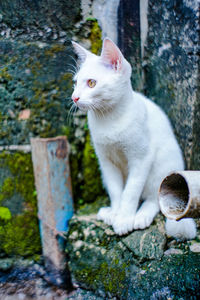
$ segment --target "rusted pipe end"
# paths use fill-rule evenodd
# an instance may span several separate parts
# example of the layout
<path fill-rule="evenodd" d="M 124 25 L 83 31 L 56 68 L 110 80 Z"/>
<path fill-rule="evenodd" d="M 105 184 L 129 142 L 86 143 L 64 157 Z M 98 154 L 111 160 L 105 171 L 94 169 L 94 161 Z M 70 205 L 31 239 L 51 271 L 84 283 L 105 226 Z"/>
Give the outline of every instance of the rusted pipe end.
<path fill-rule="evenodd" d="M 187 212 L 189 204 L 190 196 L 190 194 L 187 181 L 186 180 L 181 174 L 177 173 L 172 173 L 172 174 L 166 177 L 162 182 L 160 186 L 159 193 L 159 200 L 160 208 L 162 212 L 166 217 L 170 219 L 179 220 L 185 216 Z"/>

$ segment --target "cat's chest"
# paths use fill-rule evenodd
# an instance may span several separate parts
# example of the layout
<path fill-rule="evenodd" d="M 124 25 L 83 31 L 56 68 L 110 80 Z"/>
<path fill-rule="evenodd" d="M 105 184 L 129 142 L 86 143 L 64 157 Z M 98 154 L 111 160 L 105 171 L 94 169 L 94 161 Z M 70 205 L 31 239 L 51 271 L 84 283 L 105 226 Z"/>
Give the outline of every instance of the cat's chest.
<path fill-rule="evenodd" d="M 93 127 L 90 131 L 92 138 L 97 154 L 99 154 L 103 152 L 106 157 L 115 165 L 121 170 L 124 177 L 125 179 L 127 175 L 127 169 L 129 158 L 129 150 L 131 146 L 129 143 L 127 137 L 124 131 L 120 128 L 119 124 L 113 124 L 115 125 L 110 125 L 110 127 L 106 126 L 102 126 L 98 128 L 98 126 Z"/>
<path fill-rule="evenodd" d="M 112 148 L 112 147 L 117 145 L 118 144 L 126 144 L 127 140 L 127 136 L 131 134 L 130 130 L 128 130 L 129 126 L 127 119 L 125 123 L 122 119 L 119 123 L 119 120 L 115 119 L 116 120 L 98 120 L 98 121 L 91 118 L 88 118 L 88 123 L 93 142 L 96 144 L 102 144 L 107 145 L 107 146 Z"/>
<path fill-rule="evenodd" d="M 120 144 L 124 144 L 126 142 L 124 139 L 124 133 L 115 126 L 103 128 L 100 127 L 100 128 L 96 126 L 95 129 L 93 126 L 90 130 L 91 135 L 94 143 L 100 145 L 105 145 L 110 149 L 114 148 L 118 145 Z"/>

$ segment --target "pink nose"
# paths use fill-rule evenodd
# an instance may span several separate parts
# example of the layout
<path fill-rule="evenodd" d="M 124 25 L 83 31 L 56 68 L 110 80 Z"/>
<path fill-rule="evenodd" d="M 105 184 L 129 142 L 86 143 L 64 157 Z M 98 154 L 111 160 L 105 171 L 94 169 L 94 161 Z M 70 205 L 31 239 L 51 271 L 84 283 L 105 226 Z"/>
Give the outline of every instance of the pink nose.
<path fill-rule="evenodd" d="M 78 100 L 81 98 L 73 96 L 72 95 L 72 99 L 75 103 L 79 101 Z"/>

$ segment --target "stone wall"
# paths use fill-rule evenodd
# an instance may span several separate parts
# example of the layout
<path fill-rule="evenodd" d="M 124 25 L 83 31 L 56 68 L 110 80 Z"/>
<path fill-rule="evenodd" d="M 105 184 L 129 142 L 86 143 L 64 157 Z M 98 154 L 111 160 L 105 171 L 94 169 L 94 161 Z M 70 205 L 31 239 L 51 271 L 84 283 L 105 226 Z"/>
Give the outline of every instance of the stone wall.
<path fill-rule="evenodd" d="M 79 167 L 84 164 L 86 170 L 91 158 L 95 164 L 94 154 L 87 144 L 84 150 L 87 133 L 86 116 L 81 114 L 75 115 L 73 121 L 73 113 L 71 112 L 72 74 L 75 70 L 75 65 L 71 42 L 72 37 L 86 43 L 95 53 L 101 45 L 101 31 L 96 20 L 90 12 L 86 19 L 83 15 L 82 4 L 79 0 L 71 2 L 66 0 L 18 1 L 4 1 L 0 2 L 0 152 L 0 190 L 1 194 L 0 201 L 0 256 L 11 255 L 29 256 L 41 253 L 37 215 L 36 190 L 35 192 L 33 173 L 30 153 L 24 153 L 24 150 L 30 152 L 30 138 L 35 136 L 48 137 L 59 135 L 67 135 L 71 145 L 71 152 L 72 178 L 75 183 L 74 190 L 75 199 L 81 198 L 80 192 L 84 184 L 83 176 Z M 97 189 L 93 193 L 94 198 L 101 191 Z M 85 156 L 87 162 L 82 162 Z M 86 199 L 89 194 L 85 193 Z M 92 195 L 91 189 L 88 193 Z"/>
<path fill-rule="evenodd" d="M 166 0 L 157 2 L 149 0 L 147 13 L 148 27 L 145 23 L 143 30 L 147 30 L 146 40 L 144 42 L 144 53 L 142 58 L 144 79 L 144 92 L 163 108 L 167 113 L 171 120 L 183 152 L 187 164 L 187 168 L 192 169 L 200 169 L 200 154 L 199 115 L 199 110 L 200 100 L 198 91 L 199 83 L 199 1 L 186 1 L 188 0 L 174 1 Z M 140 1 L 143 6 L 146 1 Z"/>

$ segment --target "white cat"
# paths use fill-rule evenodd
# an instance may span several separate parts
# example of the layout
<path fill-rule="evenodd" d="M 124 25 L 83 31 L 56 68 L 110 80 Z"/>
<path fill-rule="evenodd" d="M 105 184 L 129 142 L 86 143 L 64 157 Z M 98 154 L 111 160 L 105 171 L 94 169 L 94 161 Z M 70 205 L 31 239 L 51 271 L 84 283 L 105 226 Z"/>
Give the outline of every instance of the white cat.
<path fill-rule="evenodd" d="M 118 48 L 110 39 L 106 38 L 103 43 L 103 48 L 100 56 L 94 55 L 76 43 L 72 42 L 75 50 L 81 61 L 80 69 L 74 78 L 75 85 L 72 97 L 75 104 L 82 110 L 88 111 L 88 123 L 95 150 L 98 157 L 104 184 L 110 197 L 111 207 L 101 207 L 97 215 L 99 219 L 112 226 L 115 232 L 120 235 L 126 234 L 135 229 L 143 229 L 149 227 L 159 210 L 157 193 L 162 179 L 170 172 L 183 169 L 184 165 L 182 155 L 168 119 L 162 110 L 154 103 L 142 95 L 132 90 L 131 81 L 131 67 Z M 166 227 L 167 233 L 181 239 L 193 239 L 196 234 L 196 227 L 193 219 L 185 219 L 178 222 L 167 220 Z M 140 198 L 144 200 L 140 207 L 139 203 Z"/>

